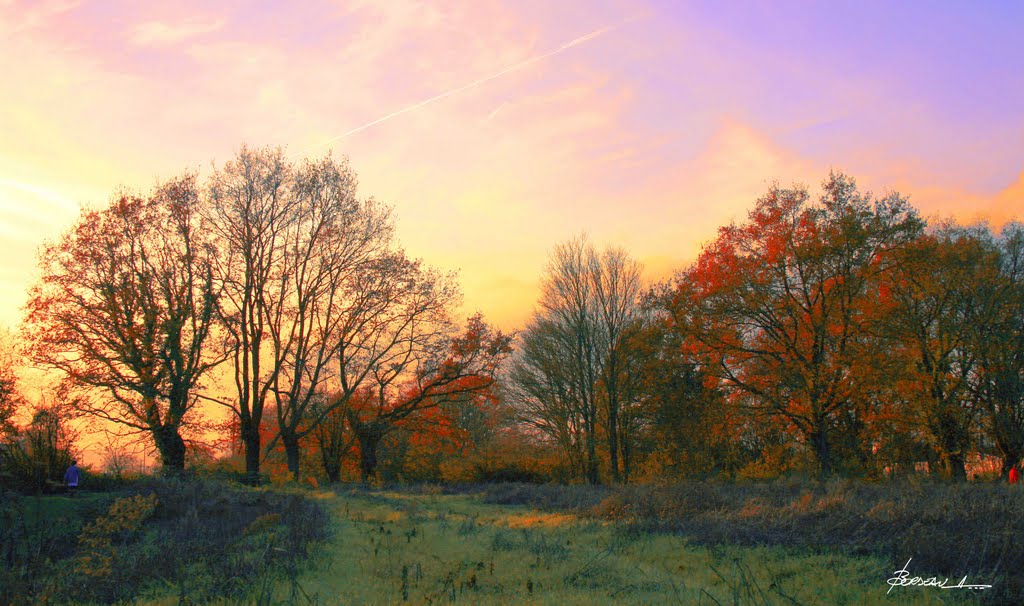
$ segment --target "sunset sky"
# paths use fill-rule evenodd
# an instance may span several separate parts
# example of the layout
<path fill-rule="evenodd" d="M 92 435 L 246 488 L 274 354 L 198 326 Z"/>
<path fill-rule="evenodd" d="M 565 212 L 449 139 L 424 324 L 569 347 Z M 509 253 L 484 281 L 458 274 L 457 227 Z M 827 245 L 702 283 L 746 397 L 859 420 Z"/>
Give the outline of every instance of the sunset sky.
<path fill-rule="evenodd" d="M 460 270 L 468 314 L 477 309 L 504 328 L 519 328 L 529 314 L 550 248 L 585 230 L 595 243 L 622 246 L 646 263 L 651 278 L 665 277 L 691 259 L 721 224 L 740 218 L 772 181 L 818 186 L 831 168 L 843 170 L 877 193 L 895 190 L 907 194 L 925 216 L 1024 218 L 1024 3 L 775 2 L 751 3 L 616 2 L 173 2 L 167 3 L 0 0 L 0 269 L 0 323 L 14 328 L 35 270 L 36 248 L 69 228 L 81 204 L 102 205 L 120 185 L 147 191 L 157 180 L 230 159 L 241 145 L 283 145 L 294 158 L 326 153 L 349 156 L 360 177 L 360 192 L 395 205 L 401 241 L 410 253 L 442 268 Z"/>

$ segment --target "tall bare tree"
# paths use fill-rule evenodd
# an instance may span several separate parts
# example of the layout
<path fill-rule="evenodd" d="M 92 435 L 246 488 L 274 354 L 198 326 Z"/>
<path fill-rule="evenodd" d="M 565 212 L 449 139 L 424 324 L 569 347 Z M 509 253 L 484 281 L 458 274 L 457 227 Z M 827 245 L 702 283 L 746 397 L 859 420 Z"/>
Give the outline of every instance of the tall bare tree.
<path fill-rule="evenodd" d="M 371 200 L 361 201 L 355 197 L 356 180 L 347 163 L 325 158 L 315 162 L 305 162 L 295 173 L 292 190 L 296 198 L 296 218 L 286 231 L 278 296 L 283 311 L 268 323 L 274 358 L 282 363 L 282 370 L 274 375 L 272 392 L 275 398 L 278 434 L 284 446 L 290 471 L 297 478 L 299 473 L 300 441 L 334 411 L 318 400 L 318 393 L 339 385 L 334 363 L 342 342 L 338 337 L 343 325 L 354 314 L 359 314 L 359 295 L 353 288 L 363 275 L 374 270 L 379 258 L 387 254 L 392 241 L 393 229 L 389 210 Z"/>
<path fill-rule="evenodd" d="M 618 483 L 624 474 L 628 479 L 629 471 L 629 436 L 628 428 L 636 416 L 628 414 L 620 418 L 622 406 L 632 404 L 638 379 L 636 354 L 640 351 L 637 339 L 643 326 L 643 318 L 641 304 L 642 284 L 641 280 L 642 266 L 622 249 L 608 248 L 591 263 L 591 274 L 598 317 L 598 333 L 603 360 L 601 381 L 606 413 L 606 428 L 612 481 Z M 622 465 L 620 470 L 620 448 Z"/>
<path fill-rule="evenodd" d="M 288 230 L 297 219 L 296 200 L 291 189 L 290 168 L 281 149 L 252 149 L 243 146 L 235 159 L 226 163 L 210 177 L 208 204 L 204 208 L 218 245 L 214 274 L 222 294 L 220 305 L 222 324 L 230 337 L 236 398 L 226 403 L 238 418 L 247 474 L 258 475 L 261 459 L 261 440 L 260 429 L 265 404 L 283 367 L 284 348 L 272 349 L 271 326 L 285 314 L 286 295 L 283 262 L 286 251 Z"/>
<path fill-rule="evenodd" d="M 580 452 L 583 477 L 592 484 L 600 481 L 597 445 L 599 424 L 603 420 L 607 439 L 612 480 L 618 482 L 621 477 L 620 455 L 630 449 L 623 441 L 621 409 L 636 392 L 632 385 L 638 380 L 631 358 L 640 351 L 635 340 L 642 323 L 640 265 L 620 249 L 608 248 L 600 255 L 584 235 L 554 248 L 544 276 L 538 308 L 522 336 L 522 347 L 513 364 L 511 375 L 525 421 L 557 441 L 572 460 Z"/>

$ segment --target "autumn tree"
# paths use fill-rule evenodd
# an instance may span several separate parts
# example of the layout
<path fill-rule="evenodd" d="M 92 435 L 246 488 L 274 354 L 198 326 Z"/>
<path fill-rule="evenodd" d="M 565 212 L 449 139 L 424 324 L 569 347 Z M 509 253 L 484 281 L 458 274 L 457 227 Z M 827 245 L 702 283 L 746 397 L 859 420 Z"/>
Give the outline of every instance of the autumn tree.
<path fill-rule="evenodd" d="M 855 415 L 868 386 L 861 384 L 856 369 L 866 350 L 875 347 L 869 337 L 876 277 L 889 269 L 881 260 L 886 252 L 905 245 L 919 233 L 922 224 L 904 198 L 895 193 L 879 199 L 858 191 L 852 178 L 834 173 L 825 181 L 819 202 L 814 204 L 805 188 L 784 189 L 774 186 L 755 206 L 745 223 L 721 227 L 718 237 L 704 248 L 695 263 L 680 276 L 679 292 L 672 304 L 676 314 L 690 318 L 687 330 L 707 368 L 746 410 L 784 420 L 814 455 L 821 475 L 832 473 L 834 437 L 849 416 Z"/>
<path fill-rule="evenodd" d="M 346 372 L 342 374 L 343 391 L 350 393 L 345 404 L 346 419 L 359 447 L 361 479 L 365 482 L 374 475 L 378 461 L 378 447 L 384 438 L 414 416 L 420 416 L 457 398 L 489 389 L 493 384 L 500 364 L 510 352 L 512 336 L 493 329 L 478 315 L 471 317 L 461 334 L 450 320 L 450 306 L 457 291 L 449 276 L 426 270 L 419 270 L 414 264 L 401 269 L 402 280 L 388 288 L 388 298 L 395 298 L 383 314 L 364 319 L 363 334 L 349 333 L 353 338 L 345 342 L 339 364 Z M 365 390 L 365 397 L 355 398 L 351 395 Z"/>
<path fill-rule="evenodd" d="M 978 361 L 978 349 L 975 345 L 975 334 L 991 332 L 995 300 L 989 292 L 998 275 L 998 251 L 984 228 L 969 229 L 947 224 L 929 231 L 894 254 L 891 271 L 882 285 L 883 297 L 891 303 L 889 315 L 892 352 L 908 362 L 896 378 L 899 390 L 910 397 L 911 406 L 902 414 L 915 418 L 926 431 L 948 477 L 966 480 L 966 460 L 981 413 L 972 392 Z"/>
<path fill-rule="evenodd" d="M 278 292 L 280 312 L 267 322 L 272 344 L 272 359 L 280 361 L 280 372 L 274 372 L 271 392 L 274 396 L 278 435 L 284 446 L 290 471 L 297 480 L 299 473 L 300 441 L 335 411 L 316 398 L 319 391 L 338 385 L 335 363 L 344 325 L 362 313 L 364 275 L 376 271 L 381 257 L 391 254 L 393 228 L 390 211 L 371 200 L 361 201 L 355 197 L 356 180 L 347 163 L 326 158 L 315 162 L 307 161 L 295 171 L 292 191 L 295 198 L 294 219 L 285 231 Z"/>
<path fill-rule="evenodd" d="M 30 291 L 24 331 L 32 360 L 44 366 L 60 371 L 72 384 L 94 390 L 90 396 L 77 399 L 82 412 L 150 434 L 167 469 L 184 468 L 185 444 L 180 430 L 190 422 L 201 380 L 221 360 L 210 338 L 215 318 L 216 296 L 209 251 L 204 235 L 207 229 L 198 212 L 199 197 L 194 175 L 185 175 L 161 185 L 150 196 L 120 195 L 107 208 L 83 211 L 76 224 L 58 240 L 44 247 L 40 256 L 41 279 Z"/>
<path fill-rule="evenodd" d="M 998 250 L 997 271 L 987 276 L 993 278 L 980 286 L 976 292 L 979 301 L 966 311 L 973 317 L 973 343 L 976 356 L 975 381 L 973 392 L 984 412 L 986 433 L 1003 459 L 1003 476 L 1024 457 L 1024 225 L 1012 223 L 1004 227 L 995 244 Z"/>

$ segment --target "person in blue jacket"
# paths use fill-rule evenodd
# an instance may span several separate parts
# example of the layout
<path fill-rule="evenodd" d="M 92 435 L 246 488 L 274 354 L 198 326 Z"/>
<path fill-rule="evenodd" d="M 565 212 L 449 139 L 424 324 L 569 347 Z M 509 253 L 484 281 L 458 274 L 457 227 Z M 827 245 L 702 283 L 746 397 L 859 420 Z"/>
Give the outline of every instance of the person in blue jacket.
<path fill-rule="evenodd" d="M 80 478 L 80 470 L 77 464 L 77 460 L 73 460 L 71 464 L 66 471 L 64 475 L 64 480 L 68 490 L 69 495 L 73 496 L 77 489 Z"/>

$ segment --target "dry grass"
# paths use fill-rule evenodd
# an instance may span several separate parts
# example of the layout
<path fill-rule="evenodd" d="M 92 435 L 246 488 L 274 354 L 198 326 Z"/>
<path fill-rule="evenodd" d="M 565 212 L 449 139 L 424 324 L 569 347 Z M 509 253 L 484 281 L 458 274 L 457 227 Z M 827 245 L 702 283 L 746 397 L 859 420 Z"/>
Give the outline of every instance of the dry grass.
<path fill-rule="evenodd" d="M 1024 489 L 996 484 L 873 484 L 837 481 L 825 484 L 790 482 L 736 484 L 691 482 L 668 486 L 628 486 L 614 489 L 571 487 L 564 497 L 553 496 L 554 486 L 534 491 L 527 485 L 486 488 L 486 499 L 491 502 L 518 503 L 543 509 L 567 509 L 581 514 L 634 523 L 645 531 L 682 535 L 699 545 L 775 546 L 818 553 L 836 553 L 883 557 L 894 571 L 913 558 L 913 571 L 958 580 L 966 574 L 969 580 L 995 585 L 983 595 L 987 603 L 1024 604 Z"/>
<path fill-rule="evenodd" d="M 524 506 L 484 503 L 478 494 L 444 494 L 445 490 L 372 491 L 340 489 L 331 506 L 338 521 L 334 539 L 322 551 L 321 571 L 308 573 L 299 580 L 304 595 L 317 604 L 675 604 L 788 605 L 973 603 L 969 592 L 950 592 L 904 591 L 896 597 L 886 596 L 888 570 L 881 559 L 873 556 L 850 556 L 762 546 L 695 545 L 689 537 L 663 532 L 652 532 L 633 519 L 612 520 L 560 511 L 538 511 Z M 586 491 L 574 486 L 568 492 L 582 500 Z M 507 496 L 513 487 L 500 487 Z M 550 486 L 542 495 L 552 497 Z"/>

